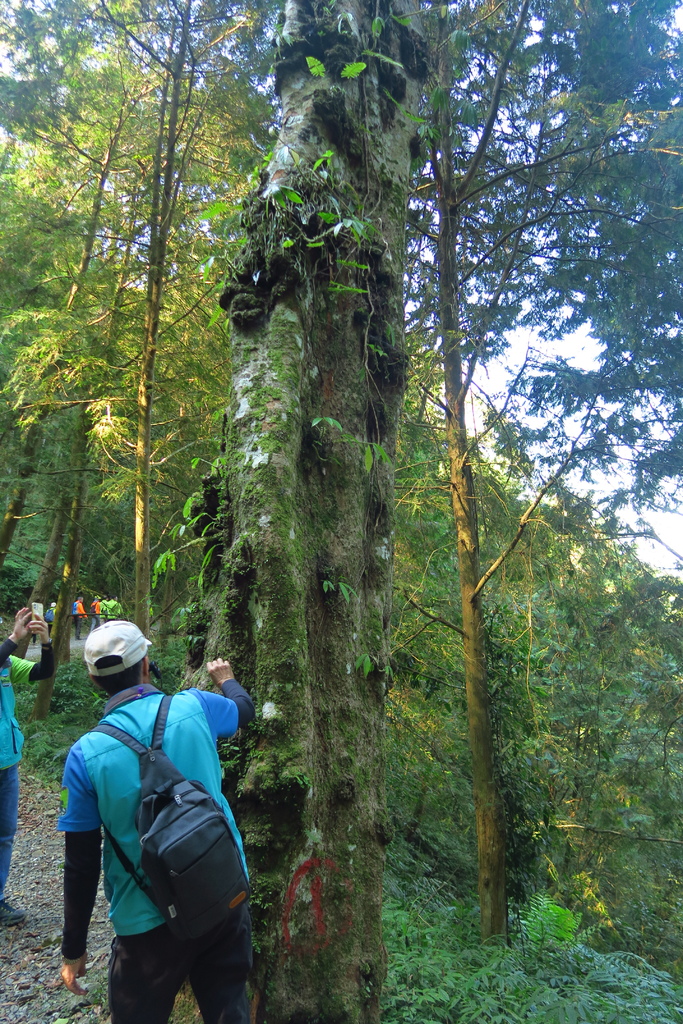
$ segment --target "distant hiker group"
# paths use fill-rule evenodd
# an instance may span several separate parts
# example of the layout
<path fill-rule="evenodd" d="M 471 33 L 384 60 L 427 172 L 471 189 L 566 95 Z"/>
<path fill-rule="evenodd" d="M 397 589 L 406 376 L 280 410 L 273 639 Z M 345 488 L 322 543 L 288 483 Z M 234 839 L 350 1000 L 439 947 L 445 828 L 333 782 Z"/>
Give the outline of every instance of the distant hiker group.
<path fill-rule="evenodd" d="M 103 621 L 116 620 L 121 619 L 123 615 L 123 608 L 115 595 L 109 595 L 104 598 L 97 596 L 91 601 L 89 613 L 85 610 L 84 597 L 80 594 L 72 604 L 72 615 L 74 626 L 74 636 L 76 640 L 80 640 L 82 624 L 90 617 L 90 632 L 99 627 Z"/>

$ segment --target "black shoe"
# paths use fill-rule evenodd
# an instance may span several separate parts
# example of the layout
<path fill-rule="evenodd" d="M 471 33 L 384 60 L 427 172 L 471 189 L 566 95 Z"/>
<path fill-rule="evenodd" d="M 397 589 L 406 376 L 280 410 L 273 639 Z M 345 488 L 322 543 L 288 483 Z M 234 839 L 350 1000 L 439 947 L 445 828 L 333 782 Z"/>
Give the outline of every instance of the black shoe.
<path fill-rule="evenodd" d="M 26 911 L 12 907 L 5 899 L 0 900 L 0 926 L 11 926 L 22 922 L 26 916 Z"/>

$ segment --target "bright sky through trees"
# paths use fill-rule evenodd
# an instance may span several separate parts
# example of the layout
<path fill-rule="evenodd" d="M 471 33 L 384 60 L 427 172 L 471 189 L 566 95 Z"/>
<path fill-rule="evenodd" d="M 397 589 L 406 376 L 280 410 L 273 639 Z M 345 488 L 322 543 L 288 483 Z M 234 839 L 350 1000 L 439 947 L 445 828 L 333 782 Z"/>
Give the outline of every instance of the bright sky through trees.
<path fill-rule="evenodd" d="M 632 530 L 634 534 L 642 533 L 649 528 L 662 543 L 642 537 L 635 537 L 638 554 L 648 563 L 657 569 L 669 572 L 682 572 L 683 568 L 679 554 L 683 558 L 683 543 L 681 539 L 683 514 L 672 507 L 663 507 L 658 510 L 650 510 L 640 515 L 634 510 L 625 510 L 619 515 L 624 524 L 624 532 Z M 533 359 L 533 352 L 539 348 L 542 340 L 531 331 L 520 330 L 513 333 L 505 364 L 492 360 L 482 372 L 478 386 L 499 406 L 504 402 L 507 391 L 514 381 L 526 359 Z M 586 326 L 556 343 L 543 342 L 545 357 L 561 354 L 568 362 L 584 370 L 597 369 L 598 344 Z M 568 483 L 579 493 L 590 490 L 596 498 L 598 511 L 601 497 L 614 483 L 615 477 L 621 475 L 616 465 L 609 479 L 597 473 L 591 486 L 582 482 L 579 470 L 568 474 Z M 678 19 L 683 23 L 683 7 Z"/>

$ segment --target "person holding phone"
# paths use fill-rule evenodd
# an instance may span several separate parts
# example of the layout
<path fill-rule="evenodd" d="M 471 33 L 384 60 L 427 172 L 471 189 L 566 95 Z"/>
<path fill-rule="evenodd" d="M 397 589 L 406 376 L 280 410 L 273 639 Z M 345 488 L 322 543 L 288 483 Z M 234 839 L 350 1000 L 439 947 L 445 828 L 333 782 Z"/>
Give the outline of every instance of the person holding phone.
<path fill-rule="evenodd" d="M 18 924 L 25 918 L 26 912 L 9 904 L 5 898 L 5 887 L 9 873 L 14 837 L 17 830 L 19 786 L 18 765 L 24 740 L 15 715 L 15 698 L 13 684 L 25 681 L 37 681 L 48 678 L 54 674 L 54 658 L 47 624 L 42 617 L 36 618 L 31 609 L 24 607 L 16 613 L 12 633 L 0 646 L 0 927 Z M 36 633 L 41 639 L 41 661 L 36 663 L 13 656 L 20 641 L 26 638 L 29 633 Z"/>

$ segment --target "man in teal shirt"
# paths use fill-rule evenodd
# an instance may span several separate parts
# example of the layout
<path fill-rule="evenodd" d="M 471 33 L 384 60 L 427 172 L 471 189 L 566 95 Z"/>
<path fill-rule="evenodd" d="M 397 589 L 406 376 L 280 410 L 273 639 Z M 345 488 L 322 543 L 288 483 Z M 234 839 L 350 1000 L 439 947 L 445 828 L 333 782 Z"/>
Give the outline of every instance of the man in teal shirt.
<path fill-rule="evenodd" d="M 110 904 L 109 915 L 116 933 L 109 970 L 109 999 L 112 1024 L 166 1024 L 183 981 L 189 978 L 205 1024 L 250 1024 L 245 984 L 251 964 L 251 927 L 247 900 L 239 904 L 223 921 L 196 940 L 180 940 L 173 935 L 158 910 L 122 863 L 108 836 L 112 837 L 139 874 L 141 851 L 134 817 L 140 804 L 140 770 L 138 756 L 117 740 L 98 732 L 87 733 L 71 748 L 65 766 L 63 782 L 63 814 L 57 826 L 65 833 L 63 964 L 61 976 L 69 990 L 80 996 L 84 991 L 77 980 L 85 974 L 87 935 L 100 873 L 101 829 L 105 828 L 104 863 L 105 892 Z M 219 659 L 207 665 L 207 672 L 220 693 L 191 688 L 172 697 L 162 747 L 184 777 L 200 781 L 223 810 L 246 870 L 241 840 L 228 804 L 221 792 L 221 769 L 216 749 L 216 738 L 230 736 L 255 717 L 252 699 L 235 680 L 229 662 Z M 133 623 L 112 619 L 89 633 L 83 654 L 92 679 L 110 695 L 104 710 L 105 720 L 148 746 L 163 693 L 150 683 L 147 651 L 150 643 Z"/>
<path fill-rule="evenodd" d="M 0 925 L 12 925 L 20 923 L 26 917 L 26 912 L 10 905 L 5 898 L 5 887 L 10 867 L 13 843 L 17 827 L 18 815 L 19 781 L 18 768 L 24 739 L 15 715 L 15 697 L 13 685 L 25 681 L 35 681 L 48 678 L 54 674 L 54 661 L 47 623 L 41 618 L 34 617 L 29 608 L 22 608 L 16 614 L 12 633 L 0 646 Z M 41 638 L 41 660 L 39 664 L 13 656 L 19 642 L 33 633 Z"/>

